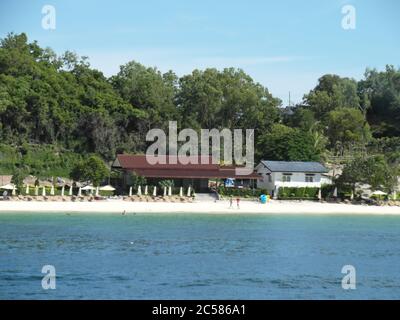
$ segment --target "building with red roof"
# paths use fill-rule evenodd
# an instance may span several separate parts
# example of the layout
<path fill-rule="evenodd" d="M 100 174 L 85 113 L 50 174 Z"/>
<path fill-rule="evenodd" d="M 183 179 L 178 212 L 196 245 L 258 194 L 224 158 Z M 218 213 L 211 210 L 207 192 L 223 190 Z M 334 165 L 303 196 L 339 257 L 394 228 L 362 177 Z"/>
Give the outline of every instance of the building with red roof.
<path fill-rule="evenodd" d="M 165 163 L 156 163 L 160 158 L 155 156 L 119 154 L 111 167 L 115 169 L 120 170 L 126 173 L 125 178 L 129 172 L 144 177 L 149 181 L 164 180 L 174 180 L 174 185 L 186 187 L 190 185 L 199 191 L 204 191 L 209 188 L 209 180 L 217 180 L 234 179 L 238 185 L 249 186 L 255 186 L 256 181 L 260 178 L 259 174 L 254 171 L 247 175 L 238 175 L 236 169 L 242 167 L 233 165 L 221 165 L 213 162 L 212 157 L 198 156 L 187 156 L 182 159 L 175 156 L 165 156 Z"/>

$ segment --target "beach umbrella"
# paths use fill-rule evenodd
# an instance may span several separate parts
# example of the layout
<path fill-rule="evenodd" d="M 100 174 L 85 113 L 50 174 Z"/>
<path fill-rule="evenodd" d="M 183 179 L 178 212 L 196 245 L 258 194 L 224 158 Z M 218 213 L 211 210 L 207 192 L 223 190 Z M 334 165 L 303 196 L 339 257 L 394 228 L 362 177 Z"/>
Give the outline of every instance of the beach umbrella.
<path fill-rule="evenodd" d="M 129 197 L 133 196 L 132 195 L 132 185 L 129 189 Z"/>
<path fill-rule="evenodd" d="M 88 185 L 82 188 L 79 188 L 83 191 L 91 191 L 96 189 L 91 185 Z"/>
<path fill-rule="evenodd" d="M 39 192 L 39 187 L 37 186 L 35 186 L 35 196 L 38 196 Z"/>
<path fill-rule="evenodd" d="M 12 190 L 16 187 L 12 184 L 8 184 L 1 186 L 0 189 L 9 190 L 13 191 Z"/>
<path fill-rule="evenodd" d="M 333 197 L 336 198 L 337 198 L 338 194 L 338 191 L 336 186 L 333 193 Z"/>
<path fill-rule="evenodd" d="M 374 195 L 386 195 L 388 194 L 380 190 L 376 190 L 378 191 L 375 191 L 371 194 Z"/>
<path fill-rule="evenodd" d="M 27 185 L 26 188 L 26 193 L 25 191 L 26 195 L 29 195 L 30 191 L 29 185 Z"/>
<path fill-rule="evenodd" d="M 46 190 L 44 185 L 42 188 L 42 196 L 45 197 L 46 195 Z"/>
<path fill-rule="evenodd" d="M 322 196 L 321 188 L 319 188 L 318 195 L 318 199 L 321 200 Z"/>
<path fill-rule="evenodd" d="M 73 188 L 71 184 L 69 191 L 69 196 L 72 196 L 73 194 Z"/>
<path fill-rule="evenodd" d="M 101 191 L 115 191 L 116 189 L 110 185 L 105 185 L 107 186 L 103 186 L 98 189 Z"/>
<path fill-rule="evenodd" d="M 97 185 L 95 195 L 97 198 L 99 195 L 99 188 Z"/>
<path fill-rule="evenodd" d="M 168 188 L 168 196 L 172 196 L 172 188 L 170 185 Z"/>
<path fill-rule="evenodd" d="M 148 187 L 146 184 L 145 189 L 145 190 L 144 194 L 147 195 L 148 195 Z"/>
<path fill-rule="evenodd" d="M 80 186 L 78 192 L 78 197 L 81 197 L 82 195 L 82 189 Z"/>
<path fill-rule="evenodd" d="M 153 196 L 156 197 L 157 195 L 157 188 L 158 187 L 154 186 L 153 191 Z"/>
<path fill-rule="evenodd" d="M 54 196 L 55 192 L 54 187 L 54 185 L 51 186 L 50 195 Z"/>
<path fill-rule="evenodd" d="M 81 188 L 81 191 L 89 191 L 90 195 L 92 195 L 93 191 L 94 189 L 95 191 L 95 187 L 91 185 L 86 185 L 86 186 Z M 80 194 L 79 196 L 81 196 Z"/>
<path fill-rule="evenodd" d="M 137 191 L 137 195 L 140 196 L 142 195 L 141 188 L 140 184 Z"/>
<path fill-rule="evenodd" d="M 190 186 L 188 187 L 187 196 L 190 197 L 191 191 L 191 187 Z"/>
<path fill-rule="evenodd" d="M 164 198 L 167 194 L 167 189 L 164 185 L 163 194 Z"/>
<path fill-rule="evenodd" d="M 61 196 L 64 197 L 65 190 L 65 186 L 63 184 L 61 191 Z"/>
<path fill-rule="evenodd" d="M 180 187 L 180 195 L 179 193 L 180 197 L 183 197 L 183 189 L 184 188 Z"/>

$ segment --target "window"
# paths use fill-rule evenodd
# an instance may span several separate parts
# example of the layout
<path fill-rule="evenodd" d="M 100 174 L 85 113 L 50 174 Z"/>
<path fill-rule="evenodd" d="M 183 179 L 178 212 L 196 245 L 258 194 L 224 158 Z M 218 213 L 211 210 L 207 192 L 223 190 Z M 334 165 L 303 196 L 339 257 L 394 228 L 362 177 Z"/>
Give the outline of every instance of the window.
<path fill-rule="evenodd" d="M 314 182 L 314 174 L 306 174 L 305 178 L 305 182 L 310 182 L 310 183 Z"/>
<path fill-rule="evenodd" d="M 291 180 L 291 174 L 289 173 L 284 173 L 282 177 L 282 181 L 285 182 L 290 182 Z"/>
<path fill-rule="evenodd" d="M 272 182 L 272 180 L 271 173 L 266 173 L 264 174 L 266 178 L 266 179 L 268 182 Z"/>

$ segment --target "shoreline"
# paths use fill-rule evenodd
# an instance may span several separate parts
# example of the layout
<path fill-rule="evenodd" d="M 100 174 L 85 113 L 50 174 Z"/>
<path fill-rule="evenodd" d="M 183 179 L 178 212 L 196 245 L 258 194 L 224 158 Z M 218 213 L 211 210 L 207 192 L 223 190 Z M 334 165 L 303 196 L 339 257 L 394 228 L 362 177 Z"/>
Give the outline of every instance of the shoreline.
<path fill-rule="evenodd" d="M 9 201 L 0 201 L 0 214 L 17 212 L 44 213 L 68 212 L 81 213 L 118 213 L 122 214 L 124 211 L 128 214 L 133 213 L 177 213 L 222 214 L 330 214 L 350 214 L 379 215 L 400 215 L 400 206 L 380 206 L 360 205 L 337 203 L 323 203 L 308 201 L 299 201 L 275 200 L 263 205 L 259 202 L 242 200 L 240 203 L 240 209 L 237 209 L 235 202 L 233 208 L 229 208 L 229 201 L 205 202 L 180 203 L 166 202 L 132 202 L 120 200 L 106 200 L 104 201 L 69 202 Z"/>

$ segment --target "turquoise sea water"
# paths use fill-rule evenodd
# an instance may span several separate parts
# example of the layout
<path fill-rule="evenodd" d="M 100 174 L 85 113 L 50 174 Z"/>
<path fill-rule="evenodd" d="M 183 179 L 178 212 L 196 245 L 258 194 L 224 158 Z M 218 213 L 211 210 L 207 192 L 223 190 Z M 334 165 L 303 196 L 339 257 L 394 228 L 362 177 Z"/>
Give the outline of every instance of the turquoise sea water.
<path fill-rule="evenodd" d="M 187 214 L 142 214 L 122 216 L 115 214 L 7 214 L 1 213 L 0 218 L 0 299 L 360 299 L 400 299 L 400 217 L 395 216 L 293 215 L 211 215 Z M 42 277 L 41 270 L 43 265 L 53 265 L 56 269 L 56 290 L 43 290 L 41 286 Z M 356 269 L 356 290 L 343 290 L 341 286 L 343 265 L 353 265 Z"/>

